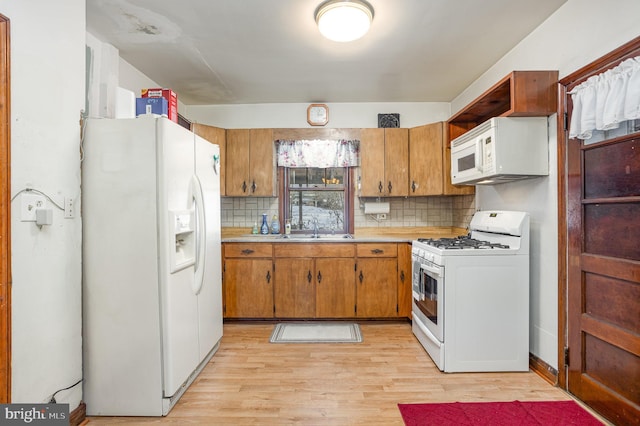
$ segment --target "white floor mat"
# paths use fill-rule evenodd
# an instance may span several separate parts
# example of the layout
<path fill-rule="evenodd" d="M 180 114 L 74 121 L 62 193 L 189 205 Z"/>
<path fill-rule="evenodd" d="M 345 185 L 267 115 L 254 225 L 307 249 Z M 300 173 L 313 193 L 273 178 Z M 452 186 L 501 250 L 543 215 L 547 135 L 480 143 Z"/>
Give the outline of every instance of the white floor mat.
<path fill-rule="evenodd" d="M 338 323 L 306 322 L 304 323 L 280 323 L 276 325 L 270 339 L 270 343 L 357 343 L 362 342 L 362 336 L 358 324 L 352 323 Z"/>

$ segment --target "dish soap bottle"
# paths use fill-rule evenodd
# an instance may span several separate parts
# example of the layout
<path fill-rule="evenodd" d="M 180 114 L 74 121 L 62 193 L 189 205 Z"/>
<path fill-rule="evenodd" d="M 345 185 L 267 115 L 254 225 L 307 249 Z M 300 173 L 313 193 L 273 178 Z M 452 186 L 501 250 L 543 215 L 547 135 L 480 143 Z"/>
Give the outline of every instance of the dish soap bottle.
<path fill-rule="evenodd" d="M 262 223 L 260 233 L 264 235 L 269 234 L 269 227 L 267 223 L 267 215 L 268 214 L 264 213 L 262 215 Z"/>
<path fill-rule="evenodd" d="M 259 233 L 257 222 L 258 221 L 255 221 L 252 229 L 252 234 L 254 234 L 254 235 Z"/>
<path fill-rule="evenodd" d="M 271 233 L 274 234 L 279 234 L 280 230 L 280 226 L 277 215 L 273 215 L 272 221 L 271 224 Z"/>
<path fill-rule="evenodd" d="M 291 232 L 291 223 L 289 219 L 287 219 L 285 225 L 285 234 L 289 235 Z"/>

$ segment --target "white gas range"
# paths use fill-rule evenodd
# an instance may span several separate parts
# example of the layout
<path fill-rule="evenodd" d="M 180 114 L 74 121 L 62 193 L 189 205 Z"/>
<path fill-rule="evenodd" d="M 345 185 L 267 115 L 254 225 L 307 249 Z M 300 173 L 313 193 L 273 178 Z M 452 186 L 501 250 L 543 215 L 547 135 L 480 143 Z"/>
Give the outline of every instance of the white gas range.
<path fill-rule="evenodd" d="M 481 211 L 474 214 L 470 224 L 470 234 L 466 237 L 416 240 L 412 242 L 412 287 L 413 291 L 412 314 L 412 331 L 440 370 L 446 372 L 513 371 L 527 371 L 529 356 L 529 214 L 524 212 L 504 211 Z"/>

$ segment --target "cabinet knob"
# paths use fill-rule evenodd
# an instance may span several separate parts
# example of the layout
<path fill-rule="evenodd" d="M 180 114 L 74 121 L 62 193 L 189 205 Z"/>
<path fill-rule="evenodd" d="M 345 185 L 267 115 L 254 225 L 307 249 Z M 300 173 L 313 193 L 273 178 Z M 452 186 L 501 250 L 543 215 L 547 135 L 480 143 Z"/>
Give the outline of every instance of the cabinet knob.
<path fill-rule="evenodd" d="M 362 283 L 364 278 L 362 270 L 361 269 L 359 276 L 359 280 L 362 285 Z"/>
<path fill-rule="evenodd" d="M 401 271 L 400 275 L 400 279 L 403 284 L 405 280 L 405 276 L 404 271 Z"/>
<path fill-rule="evenodd" d="M 253 251 L 255 250 L 249 249 L 243 249 L 241 253 L 245 255 L 249 255 L 255 252 Z"/>
<path fill-rule="evenodd" d="M 380 193 L 382 193 L 383 187 L 382 183 L 380 180 L 379 183 L 378 188 Z"/>
<path fill-rule="evenodd" d="M 270 271 L 267 271 L 266 277 L 267 283 L 270 283 L 271 275 L 270 276 Z"/>
<path fill-rule="evenodd" d="M 246 192 L 247 188 L 246 181 L 243 181 L 242 188 L 243 193 Z"/>
<path fill-rule="evenodd" d="M 311 283 L 312 277 L 311 271 L 309 270 L 308 272 L 307 279 L 309 283 Z"/>
<path fill-rule="evenodd" d="M 416 183 L 414 182 L 416 181 L 412 181 L 411 187 L 413 193 L 414 192 L 415 192 L 417 187 Z"/>
<path fill-rule="evenodd" d="M 255 193 L 257 188 L 257 186 L 255 182 L 255 179 L 252 183 L 251 189 L 252 193 Z"/>
<path fill-rule="evenodd" d="M 388 186 L 388 190 L 390 195 L 392 191 L 392 185 L 391 181 L 389 181 Z"/>
<path fill-rule="evenodd" d="M 380 249 L 372 249 L 371 252 L 373 254 L 383 254 L 384 252 L 384 250 Z"/>
<path fill-rule="evenodd" d="M 317 278 L 318 283 L 321 283 L 322 277 L 321 273 L 322 272 L 318 271 Z"/>

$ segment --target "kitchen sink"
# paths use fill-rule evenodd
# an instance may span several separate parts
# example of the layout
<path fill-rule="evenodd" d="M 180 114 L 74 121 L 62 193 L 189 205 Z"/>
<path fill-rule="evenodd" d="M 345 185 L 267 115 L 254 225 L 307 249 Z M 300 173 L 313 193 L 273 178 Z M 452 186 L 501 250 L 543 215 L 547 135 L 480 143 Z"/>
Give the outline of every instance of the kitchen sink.
<path fill-rule="evenodd" d="M 283 234 L 278 238 L 282 239 L 301 240 L 336 240 L 353 239 L 353 236 L 350 234 L 316 234 L 318 235 L 310 234 Z"/>

